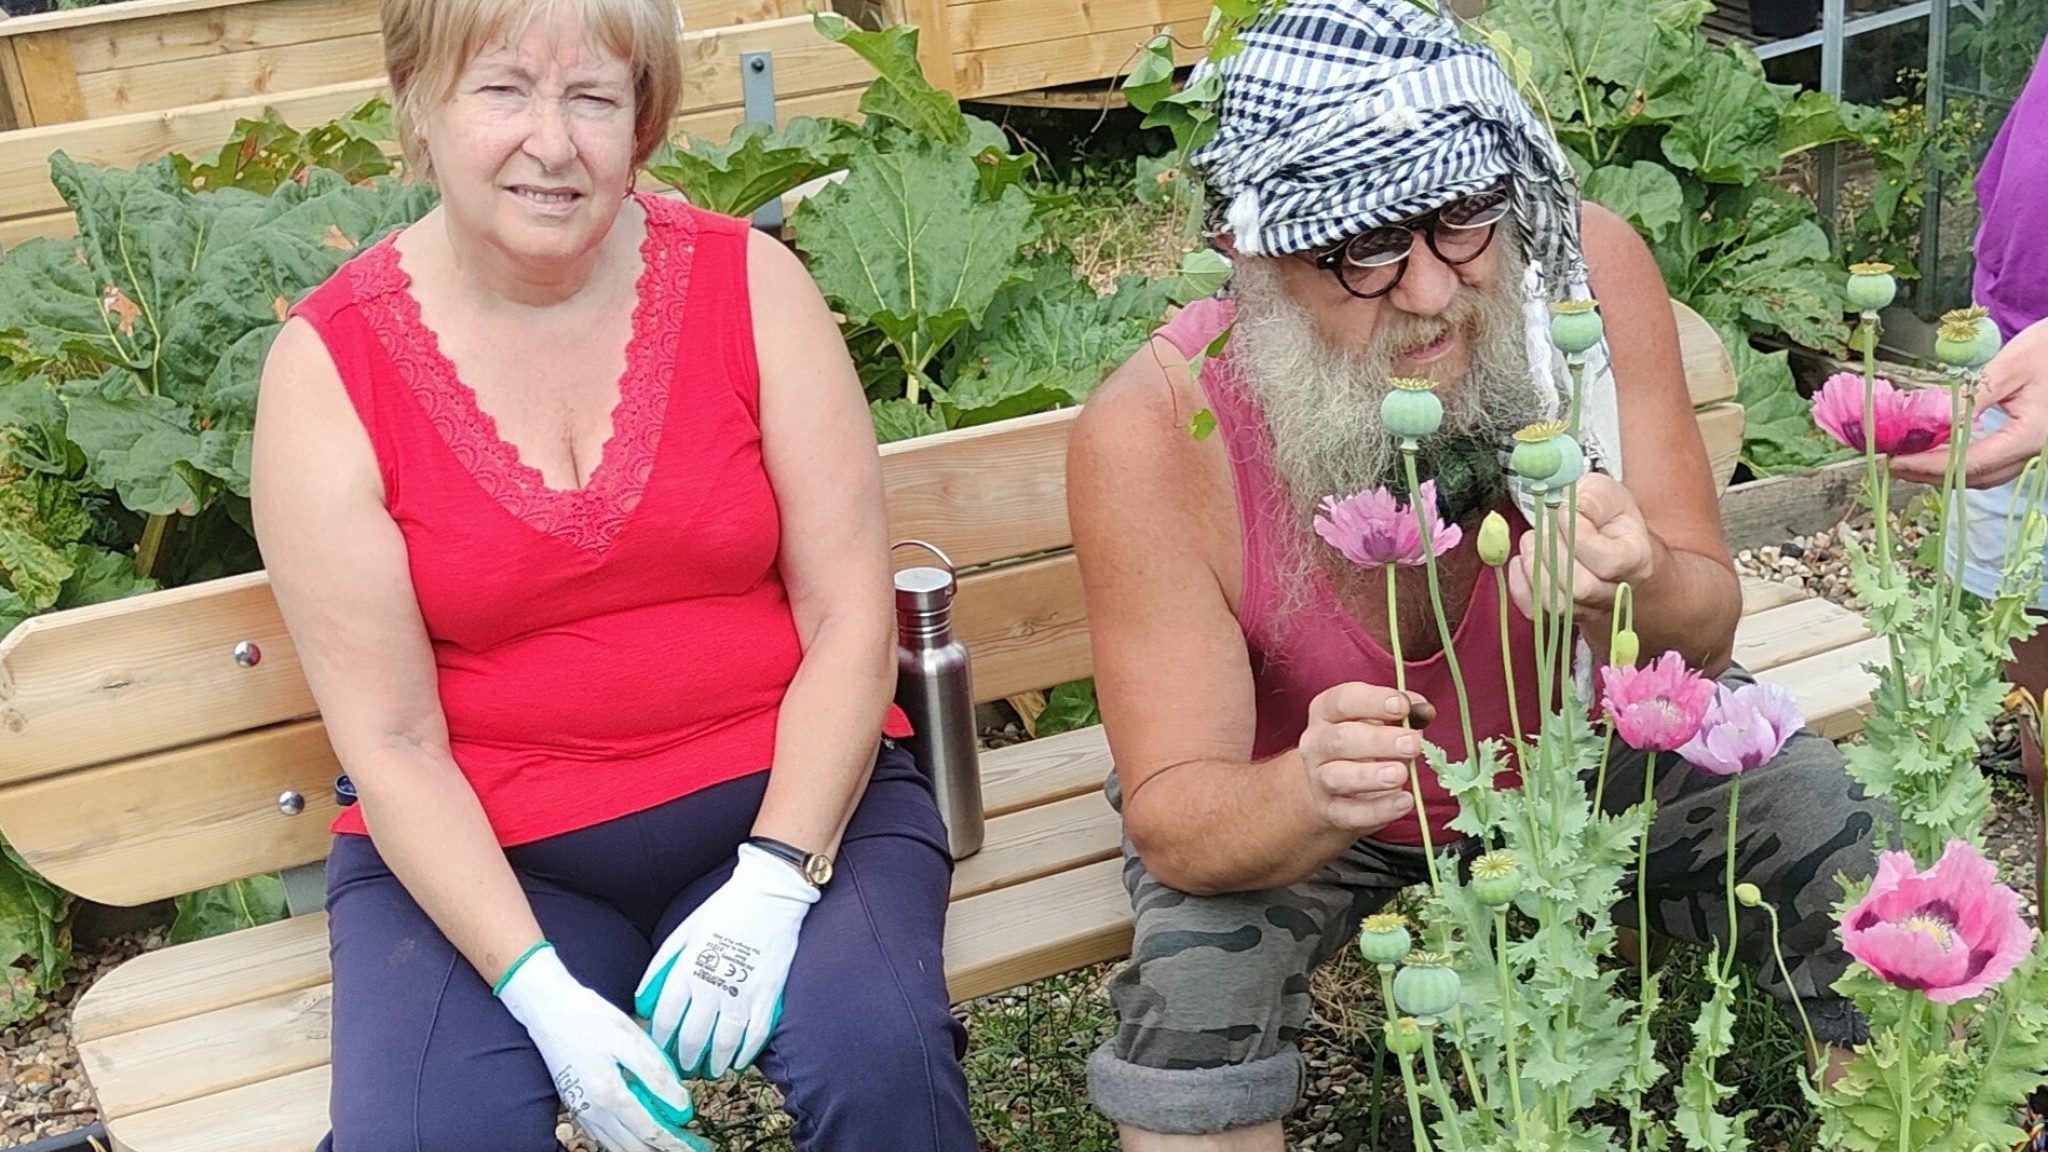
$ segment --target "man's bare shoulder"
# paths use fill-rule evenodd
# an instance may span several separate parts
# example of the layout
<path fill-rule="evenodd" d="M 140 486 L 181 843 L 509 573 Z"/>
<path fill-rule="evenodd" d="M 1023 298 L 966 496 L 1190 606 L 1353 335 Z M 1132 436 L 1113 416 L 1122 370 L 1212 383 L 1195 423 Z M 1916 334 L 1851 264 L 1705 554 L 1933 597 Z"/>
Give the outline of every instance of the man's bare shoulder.
<path fill-rule="evenodd" d="M 1187 361 L 1169 341 L 1155 336 L 1139 349 L 1090 396 L 1077 420 L 1070 449 L 1070 466 L 1112 466 L 1116 472 L 1167 481 L 1201 467 L 1203 442 L 1195 436 L 1196 417 L 1207 405 Z"/>

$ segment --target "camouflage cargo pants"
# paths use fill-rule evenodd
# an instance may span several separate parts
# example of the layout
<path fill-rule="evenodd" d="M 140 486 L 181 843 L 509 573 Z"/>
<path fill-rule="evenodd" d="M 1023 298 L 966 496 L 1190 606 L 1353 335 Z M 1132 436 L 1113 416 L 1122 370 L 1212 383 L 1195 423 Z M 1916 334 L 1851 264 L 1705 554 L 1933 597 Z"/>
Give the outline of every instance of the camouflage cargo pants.
<path fill-rule="evenodd" d="M 1309 972 L 1351 943 L 1360 920 L 1427 874 L 1421 850 L 1362 839 L 1312 877 L 1285 888 L 1197 898 L 1153 880 L 1126 840 L 1124 878 L 1137 914 L 1132 959 L 1109 986 L 1122 1027 L 1090 1060 L 1091 1099 L 1109 1119 L 1151 1132 L 1213 1133 L 1275 1121 L 1291 1110 L 1301 1091 L 1304 1067 L 1295 1043 L 1310 1011 Z M 1849 964 L 1836 935 L 1832 907 L 1841 894 L 1835 876 L 1869 876 L 1886 816 L 1848 778 L 1833 743 L 1803 731 L 1773 761 L 1744 777 L 1737 849 L 1738 877 L 1758 885 L 1779 912 L 1791 983 L 1788 987 L 1772 956 L 1764 910 L 1740 909 L 1738 952 L 1761 986 L 1789 1007 L 1792 996 L 1802 1000 L 1822 1041 L 1863 1039 L 1862 1023 L 1849 1004 L 1828 990 Z M 1689 942 L 1707 945 L 1727 923 L 1723 881 L 1728 781 L 1660 755 L 1648 881 L 1652 930 Z M 1607 804 L 1618 809 L 1640 796 L 1647 756 L 1617 745 L 1608 773 Z M 1636 922 L 1631 898 L 1616 910 L 1620 924 Z M 1747 674 L 1733 669 L 1723 682 L 1746 682 Z"/>

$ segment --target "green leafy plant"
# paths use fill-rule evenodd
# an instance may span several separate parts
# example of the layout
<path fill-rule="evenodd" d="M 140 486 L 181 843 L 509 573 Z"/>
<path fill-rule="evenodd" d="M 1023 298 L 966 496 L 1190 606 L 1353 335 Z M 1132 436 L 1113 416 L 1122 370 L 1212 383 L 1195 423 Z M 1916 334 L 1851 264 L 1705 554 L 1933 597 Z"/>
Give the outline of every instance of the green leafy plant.
<path fill-rule="evenodd" d="M 1095 292 L 1064 252 L 1043 252 L 1041 216 L 1055 201 L 1025 183 L 1032 161 L 1012 152 L 1000 127 L 963 112 L 956 98 L 931 86 L 917 64 L 917 30 L 901 26 L 866 32 L 833 13 L 814 17 L 819 33 L 864 57 L 877 72 L 860 103 L 865 122 L 797 121 L 780 130 L 750 125 L 721 148 L 693 140 L 664 152 L 649 171 L 706 208 L 742 214 L 820 176 L 837 176 L 798 205 L 789 228 L 822 292 L 838 314 L 867 391 L 878 436 L 886 442 L 1077 404 L 1159 324 L 1170 303 L 1213 291 L 1220 282 L 1221 259 L 1210 252 L 1191 256 L 1179 275 L 1156 281 L 1127 276 L 1108 296 Z"/>
<path fill-rule="evenodd" d="M 363 246 L 431 206 L 431 189 L 399 183 L 371 139 L 382 135 L 383 113 L 372 104 L 333 124 L 298 133 L 271 119 L 243 122 L 222 153 L 201 161 L 172 156 L 133 171 L 95 168 L 58 154 L 51 159 L 52 180 L 78 218 L 79 235 L 69 240 L 36 239 L 14 248 L 0 267 L 0 636 L 31 616 L 258 567 L 247 504 L 249 448 L 259 367 L 290 306 Z M 70 899 L 9 853 L 0 871 L 0 1017 L 33 1012 L 35 1000 L 61 985 Z M 282 914 L 274 877 L 261 877 L 183 897 L 174 936 L 188 938 Z"/>
<path fill-rule="evenodd" d="M 1496 50 L 1533 104 L 1546 114 L 1581 178 L 1585 195 L 1627 219 L 1648 242 L 1671 292 L 1715 326 L 1737 361 L 1746 403 L 1779 410 L 1800 403 L 1791 373 L 1780 362 L 1744 355 L 1749 336 L 1780 336 L 1813 348 L 1839 352 L 1844 345 L 1842 277 L 1812 201 L 1779 183 L 1787 160 L 1824 144 L 1861 139 L 1876 117 L 1871 111 L 1767 81 L 1754 54 L 1738 44 L 1715 48 L 1699 29 L 1712 4 L 1698 0 L 1499 0 L 1469 30 Z M 1747 433 L 1743 461 L 1759 475 L 1795 469 L 1838 456 L 1809 425 L 1767 418 Z"/>
<path fill-rule="evenodd" d="M 1838 221 L 1839 247 L 1853 259 L 1893 264 L 1900 279 L 1916 279 L 1929 269 L 1919 267 L 1922 216 L 1930 193 L 1938 186 L 1966 201 L 1974 198 L 1971 182 L 1977 165 L 1991 138 L 1984 99 L 1956 93 L 1945 104 L 1943 117 L 1931 132 L 1927 125 L 1924 73 L 1912 73 L 1902 77 L 1908 93 L 1886 100 L 1880 114 L 1871 118 L 1861 142 L 1873 162 L 1873 178 L 1867 189 L 1857 185 L 1845 188 Z"/>
<path fill-rule="evenodd" d="M 286 123 L 274 108 L 267 108 L 260 119 L 239 119 L 227 143 L 210 158 L 198 161 L 177 155 L 171 159 L 188 187 L 202 191 L 231 187 L 267 194 L 287 182 L 304 183 L 314 169 L 330 170 L 357 184 L 396 172 L 400 164 L 390 155 L 398 135 L 389 102 L 379 98 L 367 102 L 338 119 L 301 131 Z"/>
<path fill-rule="evenodd" d="M 42 1008 L 44 998 L 61 988 L 71 953 L 68 919 L 72 898 L 36 874 L 11 846 L 0 840 L 0 1028 L 34 1017 Z"/>

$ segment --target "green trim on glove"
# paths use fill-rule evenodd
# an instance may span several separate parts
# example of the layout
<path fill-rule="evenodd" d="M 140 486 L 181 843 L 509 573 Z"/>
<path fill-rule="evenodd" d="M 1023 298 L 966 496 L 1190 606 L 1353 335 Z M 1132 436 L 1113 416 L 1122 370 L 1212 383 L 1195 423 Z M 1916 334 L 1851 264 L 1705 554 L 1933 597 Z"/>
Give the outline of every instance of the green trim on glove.
<path fill-rule="evenodd" d="M 554 947 L 551 942 L 543 939 L 532 946 L 519 956 L 506 970 L 492 988 L 493 997 L 499 997 L 521 967 L 537 953 Z"/>

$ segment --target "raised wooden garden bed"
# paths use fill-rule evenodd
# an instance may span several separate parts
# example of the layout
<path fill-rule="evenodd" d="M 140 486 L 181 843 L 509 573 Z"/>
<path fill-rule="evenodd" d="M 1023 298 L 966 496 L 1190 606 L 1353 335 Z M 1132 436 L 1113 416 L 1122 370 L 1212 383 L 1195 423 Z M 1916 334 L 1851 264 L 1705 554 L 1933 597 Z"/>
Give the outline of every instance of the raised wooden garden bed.
<path fill-rule="evenodd" d="M 1110 80 L 1130 72 L 1144 46 L 1159 31 L 1171 31 L 1179 44 L 1189 46 L 1176 52 L 1182 64 L 1195 60 L 1211 8 L 1210 0 L 870 0 L 864 7 L 889 21 L 914 24 L 920 28 L 920 60 L 932 82 L 964 99 L 987 98 L 1063 85 Z"/>
<path fill-rule="evenodd" d="M 57 151 L 102 165 L 132 167 L 174 152 L 201 154 L 217 148 L 241 118 L 254 118 L 273 107 L 290 123 L 305 127 L 336 117 L 385 89 L 377 0 L 132 0 L 126 3 L 0 21 L 0 122 L 13 130 L 0 131 L 0 248 L 32 235 L 70 235 L 72 219 L 48 179 L 48 158 Z M 676 131 L 720 140 L 744 118 L 740 58 L 751 51 L 773 52 L 778 118 L 851 114 L 873 73 L 855 54 L 820 37 L 812 27 L 808 0 L 681 0 L 686 23 L 683 109 Z"/>

